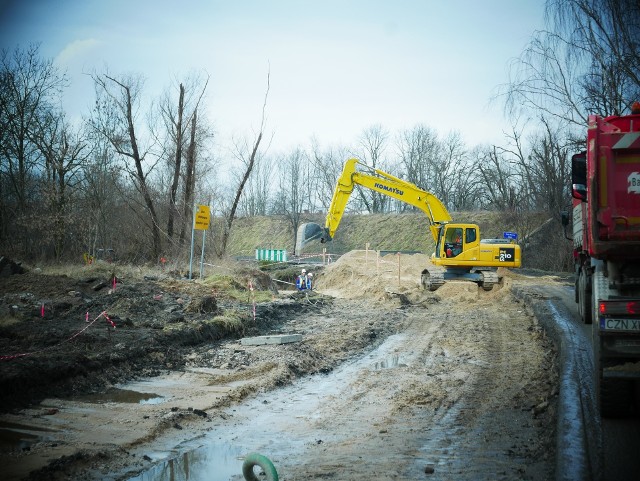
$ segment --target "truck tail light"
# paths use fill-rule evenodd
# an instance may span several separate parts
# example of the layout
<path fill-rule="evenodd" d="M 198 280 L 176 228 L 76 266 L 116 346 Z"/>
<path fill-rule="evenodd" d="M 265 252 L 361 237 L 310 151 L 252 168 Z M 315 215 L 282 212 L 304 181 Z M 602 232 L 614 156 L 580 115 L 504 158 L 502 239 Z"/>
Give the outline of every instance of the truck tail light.
<path fill-rule="evenodd" d="M 640 314 L 640 300 L 634 300 L 632 301 L 599 301 L 599 311 L 600 315 L 608 316 L 623 315 L 636 315 Z"/>

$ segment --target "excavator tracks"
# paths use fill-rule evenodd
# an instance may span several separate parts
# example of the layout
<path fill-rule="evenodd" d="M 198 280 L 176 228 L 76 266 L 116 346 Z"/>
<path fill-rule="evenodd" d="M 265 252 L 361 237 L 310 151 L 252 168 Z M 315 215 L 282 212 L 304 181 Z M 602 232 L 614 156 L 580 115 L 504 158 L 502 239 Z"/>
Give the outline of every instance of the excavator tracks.
<path fill-rule="evenodd" d="M 444 274 L 444 270 L 424 269 L 421 275 L 421 283 L 424 289 L 432 292 L 436 290 L 440 287 L 445 284 Z"/>
<path fill-rule="evenodd" d="M 482 279 L 479 284 L 485 291 L 491 291 L 494 285 L 499 283 L 500 279 L 497 272 L 492 270 L 488 270 L 486 271 L 481 271 Z"/>
<path fill-rule="evenodd" d="M 470 274 L 469 272 L 454 274 L 452 270 L 439 270 L 430 268 L 422 270 L 421 279 L 421 283 L 424 289 L 433 292 L 443 285 L 447 280 L 458 279 L 464 279 L 475 282 L 486 291 L 491 291 L 495 285 L 500 283 L 500 277 L 496 271 L 491 269 L 483 270 L 474 269 Z"/>

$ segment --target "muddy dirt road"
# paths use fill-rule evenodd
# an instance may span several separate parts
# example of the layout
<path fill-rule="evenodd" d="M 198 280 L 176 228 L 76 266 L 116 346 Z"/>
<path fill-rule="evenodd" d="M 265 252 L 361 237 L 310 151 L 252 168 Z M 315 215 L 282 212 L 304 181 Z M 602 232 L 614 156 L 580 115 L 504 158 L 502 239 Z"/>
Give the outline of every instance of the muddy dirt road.
<path fill-rule="evenodd" d="M 198 479 L 220 480 L 241 479 L 242 456 L 255 450 L 273 459 L 282 480 L 325 479 L 552 480 L 555 466 L 555 414 L 557 395 L 556 352 L 533 316 L 509 294 L 512 284 L 557 283 L 554 277 L 532 279 L 511 273 L 500 290 L 485 292 L 468 283 L 448 283 L 433 294 L 419 289 L 419 272 L 427 259 L 420 255 L 376 259 L 371 253 L 351 252 L 317 276 L 317 290 L 309 295 L 282 291 L 271 303 L 257 306 L 256 319 L 239 334 L 302 334 L 301 342 L 278 345 L 246 346 L 234 340 L 207 340 L 170 348 L 163 344 L 137 354 L 154 360 L 143 368 L 135 381 L 123 382 L 136 373 L 132 367 L 123 378 L 66 396 L 46 397 L 36 404 L 16 407 L 2 414 L 3 448 L 0 460 L 9 479 Z M 132 351 L 113 345 L 112 353 Z"/>

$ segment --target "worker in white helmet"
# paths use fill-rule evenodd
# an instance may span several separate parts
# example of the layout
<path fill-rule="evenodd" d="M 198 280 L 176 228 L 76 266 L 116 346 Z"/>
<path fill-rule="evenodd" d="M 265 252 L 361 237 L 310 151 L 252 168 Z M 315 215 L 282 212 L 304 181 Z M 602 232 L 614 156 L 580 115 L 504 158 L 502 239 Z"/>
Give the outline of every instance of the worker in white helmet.
<path fill-rule="evenodd" d="M 300 290 L 304 290 L 308 288 L 309 278 L 308 278 L 306 269 L 302 269 L 301 273 L 296 280 L 296 285 L 299 291 Z"/>

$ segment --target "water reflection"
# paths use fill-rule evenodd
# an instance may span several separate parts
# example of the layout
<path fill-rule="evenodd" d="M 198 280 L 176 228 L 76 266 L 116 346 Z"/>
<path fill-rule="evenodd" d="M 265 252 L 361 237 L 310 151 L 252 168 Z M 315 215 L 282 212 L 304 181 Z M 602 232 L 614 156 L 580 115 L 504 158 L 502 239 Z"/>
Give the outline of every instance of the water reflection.
<path fill-rule="evenodd" d="M 166 399 L 154 393 L 147 393 L 124 389 L 112 388 L 103 393 L 97 393 L 80 396 L 74 399 L 85 402 L 98 404 L 111 403 L 109 402 L 120 403 L 149 404 L 158 404 L 164 401 Z"/>
<path fill-rule="evenodd" d="M 48 439 L 51 437 L 43 433 L 54 432 L 57 430 L 31 425 L 27 425 L 5 421 L 0 421 L 0 450 L 4 451 L 17 452 L 29 450 L 31 446 L 37 442 Z"/>
<path fill-rule="evenodd" d="M 129 479 L 129 481 L 228 481 L 233 475 L 241 475 L 244 453 L 241 447 L 225 444 L 211 444 L 197 449 L 185 452 L 175 457 L 162 462 L 138 476 Z"/>

